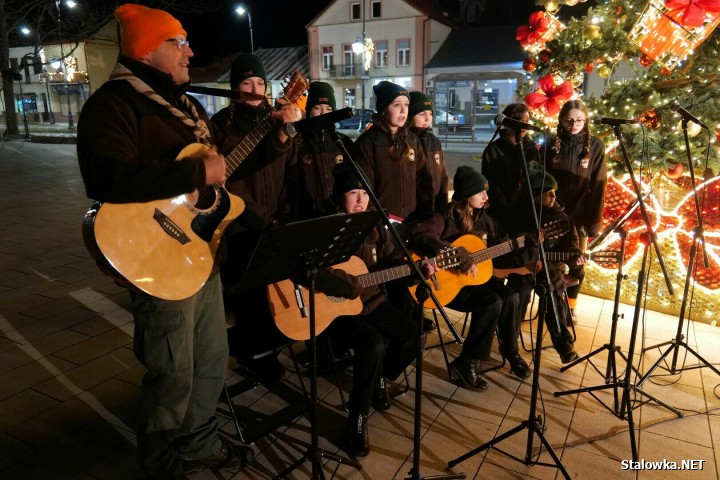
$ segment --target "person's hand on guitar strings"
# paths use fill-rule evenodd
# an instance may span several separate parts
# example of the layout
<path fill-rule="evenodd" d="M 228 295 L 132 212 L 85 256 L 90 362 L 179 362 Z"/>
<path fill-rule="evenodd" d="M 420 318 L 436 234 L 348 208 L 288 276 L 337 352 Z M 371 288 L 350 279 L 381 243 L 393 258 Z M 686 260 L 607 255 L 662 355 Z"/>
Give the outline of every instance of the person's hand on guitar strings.
<path fill-rule="evenodd" d="M 203 162 L 205 171 L 205 185 L 211 185 L 217 183 L 224 183 L 226 180 L 226 165 L 224 155 L 218 153 L 216 147 L 213 146 L 203 152 L 200 158 Z"/>

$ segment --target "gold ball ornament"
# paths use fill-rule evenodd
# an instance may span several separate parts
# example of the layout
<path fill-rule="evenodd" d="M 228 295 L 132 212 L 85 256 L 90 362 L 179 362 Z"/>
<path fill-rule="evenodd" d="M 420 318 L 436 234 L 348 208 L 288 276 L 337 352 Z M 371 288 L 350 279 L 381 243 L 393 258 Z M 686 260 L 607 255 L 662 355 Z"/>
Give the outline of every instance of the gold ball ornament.
<path fill-rule="evenodd" d="M 598 40 L 602 38 L 602 32 L 599 26 L 594 24 L 590 24 L 585 27 L 582 33 L 582 38 L 586 44 L 591 44 Z"/>
<path fill-rule="evenodd" d="M 577 5 L 579 2 L 579 0 L 565 0 L 565 4 L 568 6 L 572 6 L 570 7 Z"/>
<path fill-rule="evenodd" d="M 692 138 L 698 135 L 701 131 L 701 126 L 690 120 L 687 124 L 687 129 L 688 137 Z M 680 120 L 677 125 L 677 130 L 681 135 L 683 131 L 682 126 L 682 120 Z"/>
<path fill-rule="evenodd" d="M 602 64 L 598 66 L 597 71 L 598 74 L 601 78 L 606 79 L 610 77 L 612 73 L 612 72 L 611 68 L 607 65 L 606 64 Z"/>
<path fill-rule="evenodd" d="M 555 0 L 547 0 L 544 4 L 545 11 L 548 13 L 552 13 L 556 12 L 559 8 L 559 3 Z"/>

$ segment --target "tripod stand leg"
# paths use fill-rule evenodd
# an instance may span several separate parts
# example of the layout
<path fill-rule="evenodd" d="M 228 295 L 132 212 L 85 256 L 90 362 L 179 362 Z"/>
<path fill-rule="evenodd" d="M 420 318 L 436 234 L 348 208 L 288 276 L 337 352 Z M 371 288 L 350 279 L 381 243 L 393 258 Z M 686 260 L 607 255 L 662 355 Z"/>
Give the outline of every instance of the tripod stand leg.
<path fill-rule="evenodd" d="M 534 363 L 532 389 L 528 419 L 505 433 L 453 460 L 447 462 L 450 468 L 471 457 L 528 428 L 528 433 L 525 459 L 523 463 L 529 466 L 533 464 L 558 468 L 566 479 L 570 479 L 569 475 L 545 438 L 541 429 L 538 425 L 539 419 L 536 415 L 536 407 L 539 388 L 539 371 L 541 359 L 541 350 L 540 345 L 542 341 L 545 311 L 548 302 L 543 300 L 539 311 L 536 338 L 536 347 L 534 351 Z M 548 451 L 555 463 L 553 464 L 532 462 L 533 439 L 536 434 L 540 437 L 542 443 Z M 538 296 L 544 299 L 544 295 L 553 295 L 541 285 L 537 285 Z M 506 454 L 512 458 L 522 462 L 516 457 Z"/>

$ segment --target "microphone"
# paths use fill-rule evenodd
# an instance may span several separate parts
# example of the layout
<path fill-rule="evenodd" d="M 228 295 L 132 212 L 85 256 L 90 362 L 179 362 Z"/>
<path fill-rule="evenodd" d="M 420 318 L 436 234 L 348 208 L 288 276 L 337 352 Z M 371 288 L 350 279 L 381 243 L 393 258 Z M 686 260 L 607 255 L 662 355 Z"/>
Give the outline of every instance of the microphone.
<path fill-rule="evenodd" d="M 282 126 L 285 132 L 289 137 L 293 137 L 299 132 L 305 132 L 309 130 L 325 130 L 333 128 L 334 130 L 335 123 L 353 116 L 352 108 L 349 107 L 313 117 L 309 117 L 295 122 L 289 122 Z"/>
<path fill-rule="evenodd" d="M 680 105 L 677 101 L 674 101 L 669 104 L 669 109 L 681 115 L 681 117 L 687 121 L 692 121 L 708 131 L 709 129 L 706 124 L 693 115 Z"/>
<path fill-rule="evenodd" d="M 636 124 L 641 123 L 637 120 L 633 119 L 628 119 L 605 117 L 594 117 L 594 125 L 605 125 L 614 126 L 626 124 Z"/>
<path fill-rule="evenodd" d="M 539 132 L 543 132 L 540 127 L 511 118 L 503 114 L 498 114 L 494 121 L 496 125 L 501 125 L 512 128 L 519 128 L 525 130 L 531 130 Z"/>

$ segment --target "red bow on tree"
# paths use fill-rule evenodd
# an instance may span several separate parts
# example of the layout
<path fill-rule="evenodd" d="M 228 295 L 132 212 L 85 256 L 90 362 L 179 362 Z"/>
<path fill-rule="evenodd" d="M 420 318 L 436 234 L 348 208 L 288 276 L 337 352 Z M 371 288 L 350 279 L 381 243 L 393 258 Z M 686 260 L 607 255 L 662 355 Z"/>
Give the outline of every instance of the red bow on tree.
<path fill-rule="evenodd" d="M 546 17 L 544 11 L 536 11 L 531 14 L 529 18 L 530 26 L 521 26 L 516 29 L 516 38 L 523 47 L 539 42 L 543 43 L 542 35 L 548 30 L 549 25 L 549 21 Z"/>
<path fill-rule="evenodd" d="M 716 14 L 720 13 L 720 0 L 666 0 L 665 5 L 670 11 L 682 13 L 680 23 L 685 26 L 694 27 L 702 27 L 707 13 Z"/>
<path fill-rule="evenodd" d="M 553 116 L 560 112 L 561 104 L 569 99 L 573 94 L 573 88 L 570 81 L 565 81 L 556 86 L 551 74 L 538 79 L 539 89 L 525 97 L 525 103 L 530 110 L 536 110 L 542 108 L 548 116 Z"/>

